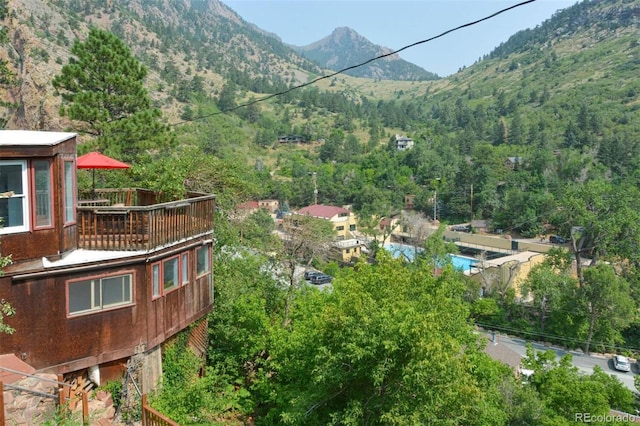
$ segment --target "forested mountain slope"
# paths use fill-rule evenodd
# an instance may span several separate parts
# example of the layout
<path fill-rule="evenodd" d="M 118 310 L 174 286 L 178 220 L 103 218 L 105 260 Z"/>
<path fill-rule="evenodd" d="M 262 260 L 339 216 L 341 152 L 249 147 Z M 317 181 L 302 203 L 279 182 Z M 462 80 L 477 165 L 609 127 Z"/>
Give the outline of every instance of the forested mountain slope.
<path fill-rule="evenodd" d="M 173 102 L 183 102 L 195 86 L 207 95 L 215 95 L 220 89 L 225 78 L 257 93 L 269 93 L 286 88 L 289 84 L 308 81 L 310 75 L 322 72 L 317 66 L 297 54 L 277 39 L 249 25 L 219 1 L 191 1 L 137 0 L 125 2 L 86 0 L 44 2 L 39 0 L 19 1 L 7 1 L 9 13 L 4 22 L 10 42 L 0 47 L 0 58 L 8 59 L 11 66 L 17 73 L 20 85 L 2 94 L 21 106 L 9 114 L 11 126 L 30 128 L 56 128 L 60 126 L 57 115 L 57 99 L 53 95 L 50 81 L 70 56 L 70 48 L 75 38 L 85 38 L 89 27 L 93 25 L 109 30 L 122 39 L 151 71 L 149 86 L 157 101 L 164 107 L 170 109 Z"/>
<path fill-rule="evenodd" d="M 309 173 L 317 170 L 321 202 L 352 205 L 364 211 L 396 211 L 402 207 L 404 194 L 416 194 L 416 207 L 429 212 L 433 178 L 441 177 L 441 218 L 454 221 L 478 217 L 491 218 L 505 228 L 534 233 L 541 223 L 550 221 L 549 199 L 558 197 L 566 184 L 600 176 L 619 181 L 633 178 L 640 165 L 640 141 L 638 4 L 626 0 L 580 3 L 560 12 L 537 28 L 518 33 L 475 64 L 450 77 L 434 81 L 382 81 L 336 75 L 295 91 L 287 89 L 323 75 L 321 70 L 270 35 L 250 26 L 220 2 L 140 0 L 125 3 L 91 0 L 6 2 L 9 12 L 4 20 L 9 42 L 0 46 L 0 54 L 17 74 L 17 84 L 6 86 L 1 98 L 13 103 L 6 113 L 9 128 L 60 129 L 68 125 L 58 114 L 59 99 L 50 82 L 68 60 L 73 39 L 84 36 L 90 24 L 108 29 L 121 38 L 150 70 L 147 82 L 150 95 L 169 123 L 181 123 L 175 127 L 183 143 L 194 141 L 204 152 L 262 166 L 275 180 L 244 197 L 271 197 L 288 200 L 294 206 L 310 202 Z M 389 142 L 396 133 L 414 137 L 417 146 L 411 152 L 397 153 Z M 278 145 L 277 135 L 293 134 L 315 143 L 301 147 Z M 508 156 L 523 159 L 516 171 L 504 166 Z M 266 101 L 239 108 L 244 102 L 287 91 Z"/>

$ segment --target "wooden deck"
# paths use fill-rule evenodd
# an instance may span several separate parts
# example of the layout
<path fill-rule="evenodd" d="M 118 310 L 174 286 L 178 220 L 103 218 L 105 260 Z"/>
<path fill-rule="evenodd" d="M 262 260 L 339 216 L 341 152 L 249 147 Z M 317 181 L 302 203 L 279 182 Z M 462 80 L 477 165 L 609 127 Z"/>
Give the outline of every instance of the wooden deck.
<path fill-rule="evenodd" d="M 195 236 L 212 231 L 215 202 L 215 195 L 190 194 L 194 196 L 183 200 L 154 204 L 146 204 L 159 199 L 150 196 L 149 191 L 136 190 L 112 191 L 106 193 L 97 191 L 94 195 L 99 202 L 93 204 L 91 200 L 79 201 L 77 209 L 78 227 L 78 247 L 91 250 L 111 250 L 126 251 L 147 250 L 177 242 Z M 145 205 L 131 205 L 141 202 Z"/>

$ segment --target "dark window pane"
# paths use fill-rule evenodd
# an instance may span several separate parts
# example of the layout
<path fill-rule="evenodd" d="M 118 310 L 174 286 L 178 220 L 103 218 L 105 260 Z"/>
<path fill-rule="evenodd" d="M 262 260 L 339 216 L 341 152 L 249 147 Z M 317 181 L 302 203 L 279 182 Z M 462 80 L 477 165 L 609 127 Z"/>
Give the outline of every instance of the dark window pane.
<path fill-rule="evenodd" d="M 69 283 L 69 314 L 90 310 L 92 307 L 92 281 L 82 281 L 80 282 Z"/>

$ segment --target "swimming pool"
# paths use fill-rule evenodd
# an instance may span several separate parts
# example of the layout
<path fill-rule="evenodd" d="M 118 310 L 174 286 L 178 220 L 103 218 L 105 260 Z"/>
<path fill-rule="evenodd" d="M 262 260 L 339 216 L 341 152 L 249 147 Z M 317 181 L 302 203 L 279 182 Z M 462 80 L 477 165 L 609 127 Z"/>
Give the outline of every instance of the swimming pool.
<path fill-rule="evenodd" d="M 423 249 L 404 244 L 390 243 L 383 246 L 385 250 L 389 251 L 395 259 L 404 258 L 405 260 L 412 261 L 415 257 L 416 252 L 421 253 Z M 473 258 L 453 254 L 449 254 L 454 268 L 465 272 L 469 271 L 477 264 L 477 260 Z"/>

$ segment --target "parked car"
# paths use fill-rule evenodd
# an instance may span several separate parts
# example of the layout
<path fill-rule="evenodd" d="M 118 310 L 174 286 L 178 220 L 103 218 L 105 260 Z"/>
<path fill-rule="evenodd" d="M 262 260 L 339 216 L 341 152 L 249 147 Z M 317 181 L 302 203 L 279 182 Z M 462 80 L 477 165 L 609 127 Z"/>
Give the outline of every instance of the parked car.
<path fill-rule="evenodd" d="M 458 232 L 464 232 L 468 233 L 472 232 L 472 230 L 470 226 L 466 225 L 458 225 L 452 227 L 452 230 Z"/>
<path fill-rule="evenodd" d="M 304 276 L 305 280 L 310 280 L 313 276 L 320 275 L 325 275 L 321 272 L 316 270 L 308 270 L 304 272 Z"/>
<path fill-rule="evenodd" d="M 629 360 L 627 357 L 620 355 L 614 355 L 613 360 L 614 365 L 615 369 L 621 371 L 625 372 L 629 372 L 631 369 L 631 365 Z"/>
<path fill-rule="evenodd" d="M 558 235 L 552 235 L 549 239 L 550 242 L 556 244 L 564 244 L 568 241 L 565 238 Z"/>
<path fill-rule="evenodd" d="M 315 285 L 330 283 L 332 282 L 333 277 L 325 274 L 318 274 L 320 275 L 316 275 L 312 276 L 310 282 Z"/>

